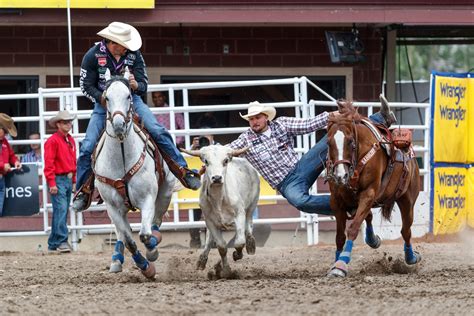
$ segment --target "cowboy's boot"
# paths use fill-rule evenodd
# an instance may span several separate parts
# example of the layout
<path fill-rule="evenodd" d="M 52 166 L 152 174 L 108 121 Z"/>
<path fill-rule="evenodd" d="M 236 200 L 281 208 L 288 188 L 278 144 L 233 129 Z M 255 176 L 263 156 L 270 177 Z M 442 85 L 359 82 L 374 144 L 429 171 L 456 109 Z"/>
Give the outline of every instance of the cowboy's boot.
<path fill-rule="evenodd" d="M 73 198 L 73 202 L 71 208 L 73 211 L 77 212 L 81 212 L 89 208 L 91 204 L 92 200 L 92 194 L 94 190 L 93 184 L 94 180 L 94 174 L 92 173 L 86 181 L 77 191 L 74 197 Z"/>
<path fill-rule="evenodd" d="M 397 122 L 396 118 L 394 114 L 390 109 L 389 103 L 388 102 L 385 97 L 381 94 L 380 95 L 381 107 L 380 112 L 384 119 L 386 123 L 387 127 L 390 127 L 392 124 Z"/>
<path fill-rule="evenodd" d="M 187 188 L 194 190 L 198 190 L 201 185 L 200 176 L 198 172 L 185 167 L 179 165 L 163 150 L 159 146 L 158 148 L 163 158 L 167 164 L 170 170 L 181 183 Z"/>

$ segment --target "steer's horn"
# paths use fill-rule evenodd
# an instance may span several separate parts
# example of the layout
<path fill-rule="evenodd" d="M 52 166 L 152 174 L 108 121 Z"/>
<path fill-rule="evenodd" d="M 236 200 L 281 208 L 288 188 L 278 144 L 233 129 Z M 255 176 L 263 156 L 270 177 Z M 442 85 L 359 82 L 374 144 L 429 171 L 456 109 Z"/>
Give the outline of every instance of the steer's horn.
<path fill-rule="evenodd" d="M 200 157 L 201 155 L 201 154 L 200 150 L 187 150 L 183 148 L 180 148 L 180 151 L 188 154 L 192 156 Z"/>
<path fill-rule="evenodd" d="M 248 151 L 249 147 L 245 147 L 245 148 L 234 150 L 232 151 L 231 155 L 234 157 L 239 156 L 244 153 Z"/>

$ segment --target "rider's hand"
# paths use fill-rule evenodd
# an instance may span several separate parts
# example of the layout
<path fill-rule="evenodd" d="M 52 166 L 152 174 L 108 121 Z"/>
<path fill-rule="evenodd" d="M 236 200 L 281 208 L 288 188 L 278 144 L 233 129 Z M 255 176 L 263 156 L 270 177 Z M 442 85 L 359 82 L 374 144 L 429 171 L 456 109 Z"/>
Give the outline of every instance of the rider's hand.
<path fill-rule="evenodd" d="M 58 193 L 58 189 L 57 186 L 53 186 L 52 188 L 51 186 L 49 190 L 50 194 L 54 195 Z"/>
<path fill-rule="evenodd" d="M 21 165 L 20 161 L 16 161 L 15 164 L 15 168 L 17 169 L 21 169 L 22 165 Z"/>
<path fill-rule="evenodd" d="M 138 83 L 135 79 L 135 78 L 133 74 L 130 74 L 129 79 L 129 83 L 132 90 L 134 91 L 138 89 Z"/>
<path fill-rule="evenodd" d="M 5 172 L 9 172 L 10 168 L 11 170 L 11 165 L 9 163 L 5 163 L 4 166 L 4 170 Z"/>

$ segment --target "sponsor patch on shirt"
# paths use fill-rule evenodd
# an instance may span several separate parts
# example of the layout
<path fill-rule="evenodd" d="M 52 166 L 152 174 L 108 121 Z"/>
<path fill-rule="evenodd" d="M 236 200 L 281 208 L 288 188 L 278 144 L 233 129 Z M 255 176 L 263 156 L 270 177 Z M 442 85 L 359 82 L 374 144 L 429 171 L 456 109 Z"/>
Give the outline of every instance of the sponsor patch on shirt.
<path fill-rule="evenodd" d="M 99 66 L 103 67 L 104 66 L 107 64 L 107 60 L 106 57 L 100 57 L 99 56 L 98 61 Z"/>

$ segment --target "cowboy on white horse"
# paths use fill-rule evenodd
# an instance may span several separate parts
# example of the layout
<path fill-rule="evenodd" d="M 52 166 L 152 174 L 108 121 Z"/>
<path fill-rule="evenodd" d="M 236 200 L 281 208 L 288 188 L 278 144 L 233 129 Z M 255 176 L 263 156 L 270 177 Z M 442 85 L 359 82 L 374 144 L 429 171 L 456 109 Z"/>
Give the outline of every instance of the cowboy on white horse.
<path fill-rule="evenodd" d="M 77 164 L 77 185 L 78 191 L 75 196 L 72 209 L 76 211 L 83 211 L 89 207 L 93 188 L 93 175 L 91 167 L 91 156 L 101 133 L 105 128 L 106 106 L 107 101 L 104 94 L 105 86 L 105 76 L 106 70 L 110 71 L 111 75 L 121 75 L 127 66 L 131 71 L 129 82 L 132 93 L 131 97 L 134 110 L 138 115 L 153 139 L 159 147 L 162 154 L 170 169 L 185 187 L 196 190 L 200 187 L 199 176 L 188 168 L 186 161 L 177 149 L 168 131 L 158 123 L 146 104 L 142 100 L 140 96 L 146 94 L 148 81 L 144 59 L 139 50 L 142 44 L 141 36 L 137 30 L 130 25 L 119 22 L 112 22 L 105 28 L 97 33 L 104 40 L 95 44 L 84 56 L 81 67 L 80 80 L 80 86 L 85 96 L 89 98 L 94 104 L 94 109 L 88 125 L 85 138 L 82 143 Z"/>

